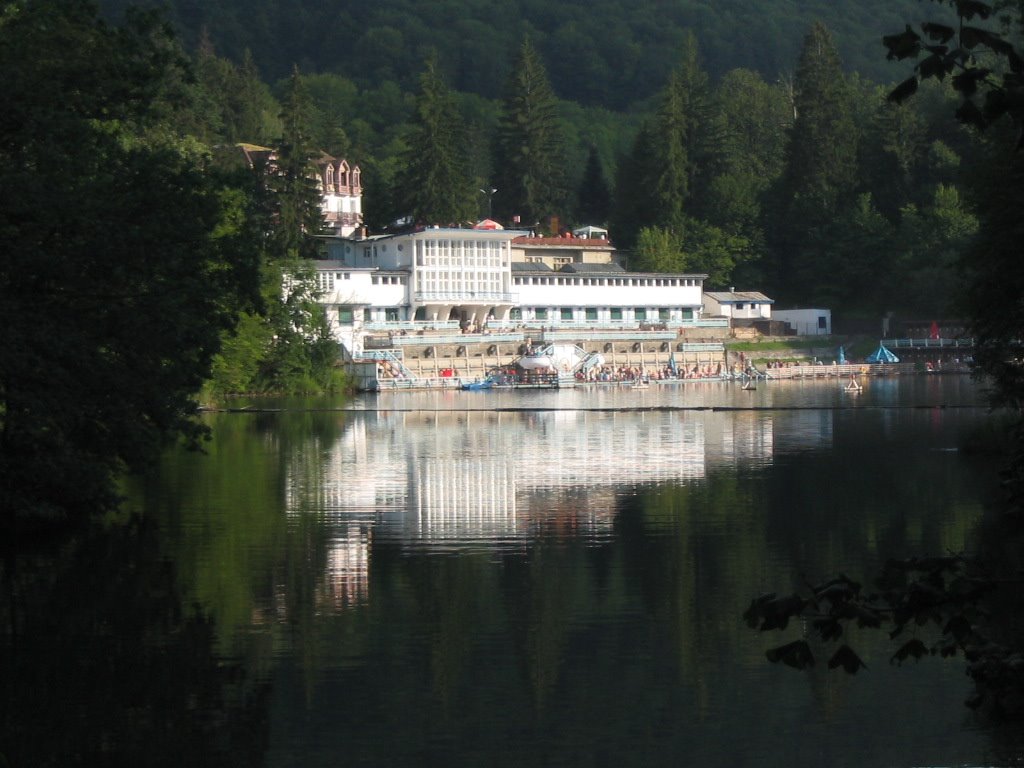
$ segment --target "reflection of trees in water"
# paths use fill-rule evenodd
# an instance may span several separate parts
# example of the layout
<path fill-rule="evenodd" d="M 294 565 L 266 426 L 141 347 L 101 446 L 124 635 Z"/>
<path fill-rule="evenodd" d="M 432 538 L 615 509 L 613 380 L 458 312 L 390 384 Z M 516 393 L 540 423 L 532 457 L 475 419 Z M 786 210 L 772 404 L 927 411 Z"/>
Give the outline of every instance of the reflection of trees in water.
<path fill-rule="evenodd" d="M 134 522 L 91 532 L 50 551 L 22 554 L 3 563 L 4 592 L 0 597 L 0 671 L 4 692 L 0 697 L 0 749 L 11 766 L 150 766 L 259 765 L 267 743 L 266 720 L 267 685 L 248 678 L 243 664 L 215 656 L 214 623 L 194 609 L 182 605 L 174 566 L 160 556 L 155 527 Z"/>

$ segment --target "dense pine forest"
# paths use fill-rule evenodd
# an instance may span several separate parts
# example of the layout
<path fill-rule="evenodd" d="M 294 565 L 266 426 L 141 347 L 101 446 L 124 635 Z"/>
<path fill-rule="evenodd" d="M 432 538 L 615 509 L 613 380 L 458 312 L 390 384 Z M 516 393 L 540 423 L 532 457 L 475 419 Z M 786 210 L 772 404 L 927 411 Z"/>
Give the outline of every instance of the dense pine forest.
<path fill-rule="evenodd" d="M 557 96 L 587 106 L 622 111 L 641 108 L 663 85 L 678 62 L 679 51 L 691 31 L 699 39 L 704 67 L 715 80 L 734 68 L 753 70 L 769 81 L 793 71 L 803 37 L 813 21 L 821 21 L 833 32 L 845 69 L 881 83 L 898 76 L 879 54 L 880 38 L 920 19 L 922 11 L 919 0 L 870 0 L 865 2 L 818 0 L 782 1 L 720 0 L 714 3 L 689 0 L 636 4 L 621 0 L 538 2 L 534 0 L 452 0 L 428 3 L 388 0 L 369 3 L 346 0 L 281 2 L 277 0 L 222 0 L 214 4 L 188 0 L 103 0 L 102 6 L 114 15 L 133 4 L 164 7 L 188 47 L 195 48 L 206 34 L 223 55 L 239 61 L 248 49 L 261 72 L 271 81 L 287 76 L 295 64 L 304 72 L 342 74 L 364 89 L 394 81 L 402 90 L 412 90 L 429 47 L 448 53 L 443 63 L 447 79 L 454 90 L 498 99 L 522 38 L 531 37 L 546 65 Z"/>

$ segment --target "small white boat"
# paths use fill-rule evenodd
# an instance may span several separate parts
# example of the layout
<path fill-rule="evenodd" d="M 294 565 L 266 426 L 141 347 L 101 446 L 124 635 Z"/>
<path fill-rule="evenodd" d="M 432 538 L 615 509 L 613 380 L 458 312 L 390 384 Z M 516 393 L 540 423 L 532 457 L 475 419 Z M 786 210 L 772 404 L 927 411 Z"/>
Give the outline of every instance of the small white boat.
<path fill-rule="evenodd" d="M 552 358 L 548 355 L 525 355 L 517 360 L 517 364 L 522 368 L 528 370 L 555 370 L 555 366 Z"/>
<path fill-rule="evenodd" d="M 863 386 L 857 381 L 852 378 L 849 383 L 847 383 L 843 390 L 850 393 L 859 393 L 863 390 Z"/>

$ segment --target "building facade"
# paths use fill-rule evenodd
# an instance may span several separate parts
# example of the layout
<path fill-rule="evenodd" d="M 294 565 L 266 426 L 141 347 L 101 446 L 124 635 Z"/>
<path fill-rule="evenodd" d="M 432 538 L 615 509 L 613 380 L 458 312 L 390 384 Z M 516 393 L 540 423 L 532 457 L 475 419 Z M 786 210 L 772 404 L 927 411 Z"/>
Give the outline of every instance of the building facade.
<path fill-rule="evenodd" d="M 318 186 L 322 196 L 321 206 L 327 231 L 342 237 L 348 237 L 358 230 L 363 224 L 361 174 L 360 166 L 352 166 L 343 158 L 336 158 L 324 153 L 317 162 Z"/>
<path fill-rule="evenodd" d="M 750 291 L 738 292 L 731 290 L 726 292 L 708 292 L 704 294 L 704 310 L 707 315 L 722 316 L 730 319 L 743 321 L 770 320 L 772 316 L 772 306 L 775 302 L 762 293 Z"/>
<path fill-rule="evenodd" d="M 326 258 L 316 263 L 322 304 L 326 305 L 335 335 L 352 352 L 362 351 L 361 335 L 366 326 L 384 323 L 413 330 L 426 328 L 470 333 L 532 325 L 554 329 L 607 328 L 638 329 L 648 326 L 678 326 L 701 319 L 704 274 L 679 275 L 630 273 L 609 258 L 596 264 L 576 260 L 554 269 L 543 261 L 518 260 L 520 253 L 529 253 L 528 232 L 512 230 L 428 228 L 406 233 L 362 238 L 324 237 Z"/>
<path fill-rule="evenodd" d="M 338 237 L 349 237 L 359 230 L 363 224 L 361 173 L 359 166 L 352 166 L 343 158 L 337 158 L 324 153 L 315 161 L 317 187 L 321 195 L 321 207 L 327 232 Z M 235 144 L 233 150 L 240 154 L 247 167 L 261 172 L 274 173 L 277 161 L 277 154 L 275 149 L 247 143 Z"/>

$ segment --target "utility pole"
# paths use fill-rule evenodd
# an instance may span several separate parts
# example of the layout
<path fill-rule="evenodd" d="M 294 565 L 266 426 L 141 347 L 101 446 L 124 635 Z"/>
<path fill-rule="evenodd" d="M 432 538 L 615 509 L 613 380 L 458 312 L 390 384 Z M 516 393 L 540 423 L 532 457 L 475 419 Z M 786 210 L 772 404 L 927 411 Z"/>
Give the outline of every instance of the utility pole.
<path fill-rule="evenodd" d="M 493 218 L 492 207 L 493 195 L 498 191 L 496 188 L 484 189 L 482 188 L 478 190 L 483 194 L 487 195 L 488 207 L 488 218 L 491 219 Z"/>

